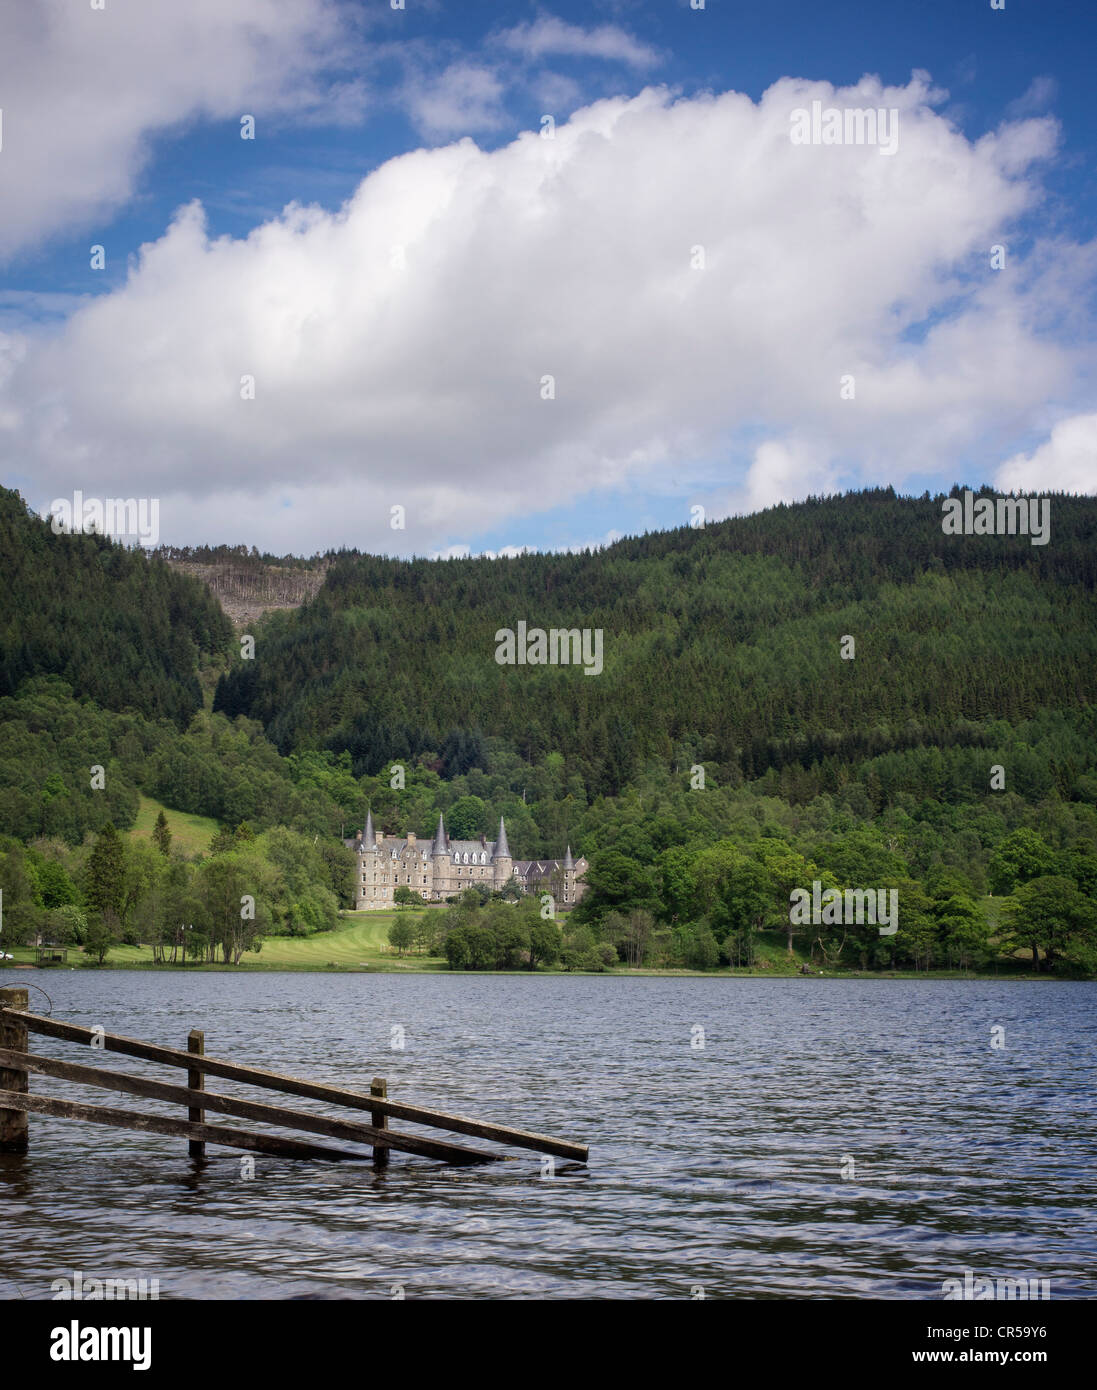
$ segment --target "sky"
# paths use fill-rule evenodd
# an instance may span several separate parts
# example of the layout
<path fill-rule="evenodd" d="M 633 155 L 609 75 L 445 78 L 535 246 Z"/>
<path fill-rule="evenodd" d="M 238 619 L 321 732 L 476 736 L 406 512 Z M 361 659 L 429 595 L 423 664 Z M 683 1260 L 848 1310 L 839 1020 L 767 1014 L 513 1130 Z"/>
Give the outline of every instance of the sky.
<path fill-rule="evenodd" d="M 1097 10 L 1088 0 L 935 0 L 883 5 L 873 0 L 554 0 L 39 0 L 0 10 L 0 479 L 42 513 L 73 496 L 154 500 L 160 544 L 244 544 L 304 555 L 344 546 L 396 556 L 577 548 L 869 485 L 936 494 L 957 483 L 1008 490 L 1097 492 L 1097 187 L 1092 92 Z"/>

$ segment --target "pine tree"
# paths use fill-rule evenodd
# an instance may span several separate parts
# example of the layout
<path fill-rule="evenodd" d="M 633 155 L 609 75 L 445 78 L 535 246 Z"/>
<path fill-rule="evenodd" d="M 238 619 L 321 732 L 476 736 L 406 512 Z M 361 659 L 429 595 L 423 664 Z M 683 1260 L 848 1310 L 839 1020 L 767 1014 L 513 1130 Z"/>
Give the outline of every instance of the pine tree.
<path fill-rule="evenodd" d="M 107 822 L 100 833 L 88 861 L 85 894 L 87 906 L 93 911 L 101 915 L 109 913 L 120 918 L 124 893 L 124 846 L 112 822 Z"/>
<path fill-rule="evenodd" d="M 153 839 L 162 854 L 167 858 L 170 854 L 172 835 L 164 812 L 162 808 L 158 815 L 152 834 Z"/>

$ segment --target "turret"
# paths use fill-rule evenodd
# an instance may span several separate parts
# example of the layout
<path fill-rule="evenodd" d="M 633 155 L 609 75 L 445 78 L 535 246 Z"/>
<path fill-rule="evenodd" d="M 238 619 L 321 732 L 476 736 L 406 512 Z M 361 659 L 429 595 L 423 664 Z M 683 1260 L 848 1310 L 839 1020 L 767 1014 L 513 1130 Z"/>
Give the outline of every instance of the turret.
<path fill-rule="evenodd" d="M 500 890 L 512 876 L 513 870 L 513 864 L 507 840 L 504 821 L 501 816 L 493 857 L 493 878 L 496 891 Z"/>
<path fill-rule="evenodd" d="M 568 843 L 562 868 L 563 878 L 564 904 L 569 907 L 573 905 L 575 898 L 574 888 L 575 880 L 575 874 L 574 863 L 569 845 Z"/>
<path fill-rule="evenodd" d="M 449 875 L 449 847 L 442 814 L 440 812 L 438 824 L 430 849 L 432 870 L 431 875 L 433 883 L 433 897 L 437 900 L 442 894 Z"/>
<path fill-rule="evenodd" d="M 375 880 L 377 864 L 376 859 L 372 863 L 372 876 L 366 874 L 366 864 L 360 860 L 359 869 L 356 873 L 356 905 L 360 908 L 377 905 L 377 888 Z M 364 831 L 359 831 L 356 836 L 355 850 L 358 855 L 376 855 L 378 851 L 372 818 L 371 809 L 368 809 Z"/>

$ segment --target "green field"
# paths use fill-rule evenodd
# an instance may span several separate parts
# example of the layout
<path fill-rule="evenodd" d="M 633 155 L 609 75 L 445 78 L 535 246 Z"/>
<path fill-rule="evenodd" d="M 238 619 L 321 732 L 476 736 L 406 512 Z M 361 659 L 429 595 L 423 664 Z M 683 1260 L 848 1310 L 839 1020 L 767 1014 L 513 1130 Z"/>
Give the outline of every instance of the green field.
<path fill-rule="evenodd" d="M 187 855 L 204 854 L 217 830 L 217 823 L 210 818 L 175 811 L 140 793 L 140 802 L 135 824 L 128 834 L 129 838 L 150 841 L 159 811 L 164 811 L 172 836 L 172 846 L 182 849 Z"/>
<path fill-rule="evenodd" d="M 271 937 L 264 942 L 261 953 L 245 953 L 241 964 L 271 969 L 322 969 L 330 967 L 395 971 L 408 970 L 434 970 L 446 968 L 444 958 L 411 955 L 399 956 L 388 946 L 387 933 L 390 925 L 397 915 L 396 910 L 365 913 L 346 913 L 338 930 L 307 937 Z"/>
<path fill-rule="evenodd" d="M 444 958 L 413 955 L 399 956 L 388 946 L 387 931 L 397 911 L 343 914 L 339 929 L 307 937 L 269 937 L 263 943 L 261 952 L 246 952 L 238 969 L 289 970 L 331 969 L 387 971 L 432 971 L 446 968 Z M 106 962 L 107 966 L 154 966 L 151 947 L 112 945 Z M 69 947 L 69 965 L 79 967 L 90 965 L 79 947 Z M 16 948 L 13 953 L 17 963 L 34 963 L 34 951 L 30 948 Z M 224 966 L 188 964 L 187 969 L 212 969 Z"/>

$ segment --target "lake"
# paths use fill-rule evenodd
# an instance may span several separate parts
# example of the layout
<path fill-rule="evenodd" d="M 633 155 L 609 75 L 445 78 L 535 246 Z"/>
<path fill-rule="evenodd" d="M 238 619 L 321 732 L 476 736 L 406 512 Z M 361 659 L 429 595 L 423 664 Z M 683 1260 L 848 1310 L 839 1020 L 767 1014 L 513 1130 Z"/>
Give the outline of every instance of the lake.
<path fill-rule="evenodd" d="M 241 1177 L 241 1152 L 211 1147 L 205 1167 L 187 1158 L 185 1141 L 31 1115 L 29 1155 L 0 1157 L 0 1297 L 50 1298 L 54 1278 L 156 1277 L 162 1298 L 689 1298 L 942 1299 L 942 1280 L 964 1276 L 1050 1278 L 1052 1299 L 1095 1297 L 1096 984 L 1040 982 L 271 974 L 55 971 L 35 973 L 58 1018 L 181 1048 L 191 1027 L 204 1028 L 208 1054 L 359 1089 L 385 1075 L 390 1096 L 590 1143 L 588 1167 L 557 1160 L 555 1176 L 542 1177 L 542 1156 L 514 1149 L 514 1162 L 460 1169 L 395 1153 L 388 1168 L 255 1157 L 255 1177 Z M 183 1072 L 32 1035 L 34 1051 L 183 1083 Z M 174 1108 L 31 1076 L 32 1092 L 179 1115 Z M 209 1078 L 210 1088 L 307 1109 L 311 1102 Z M 6 972 L 3 984 L 28 984 L 31 972 Z M 42 996 L 31 990 L 31 1009 L 47 1012 Z"/>

